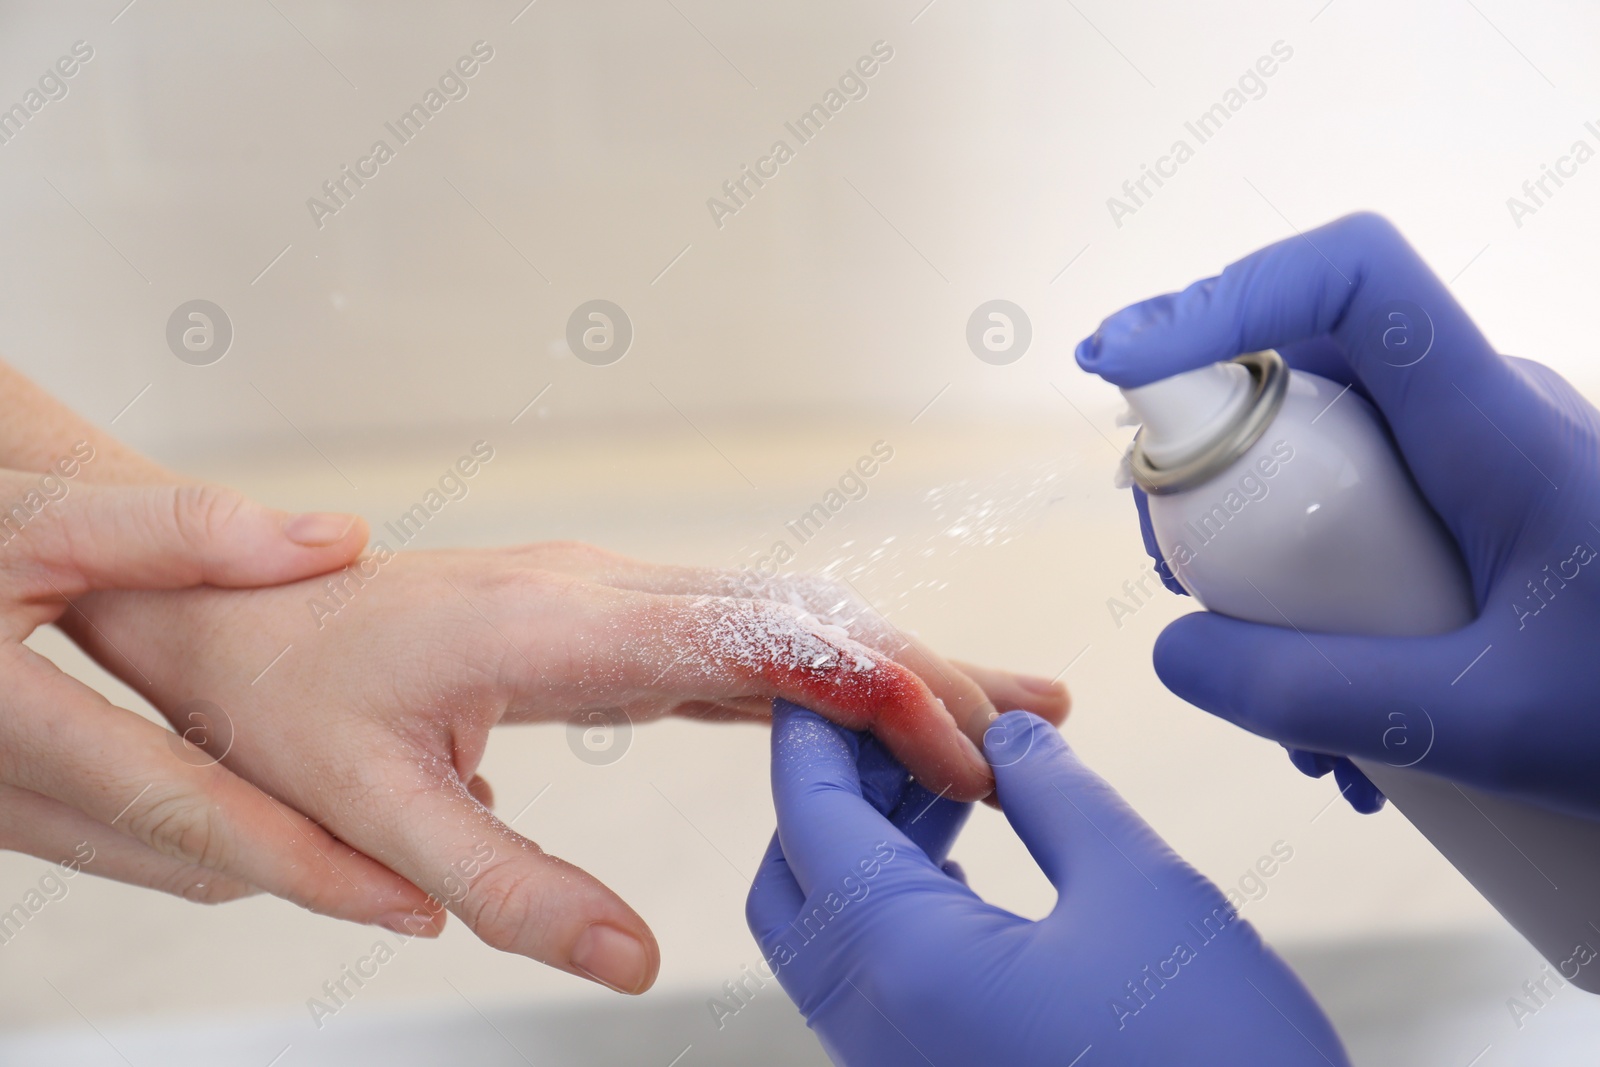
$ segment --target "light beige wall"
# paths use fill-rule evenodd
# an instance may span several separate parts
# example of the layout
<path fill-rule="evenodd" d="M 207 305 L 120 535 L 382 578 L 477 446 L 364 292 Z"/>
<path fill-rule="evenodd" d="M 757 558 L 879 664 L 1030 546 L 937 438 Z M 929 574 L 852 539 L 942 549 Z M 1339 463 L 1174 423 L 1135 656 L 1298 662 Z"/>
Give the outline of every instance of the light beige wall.
<path fill-rule="evenodd" d="M 589 427 L 677 418 L 663 399 L 710 419 L 804 417 L 845 407 L 914 412 L 946 382 L 959 408 L 977 415 L 1058 404 L 1049 380 L 1090 403 L 1106 393 L 1070 367 L 1070 345 L 1117 305 L 1204 276 L 1249 249 L 1362 206 L 1392 213 L 1447 278 L 1473 263 L 1456 285 L 1502 345 L 1587 377 L 1579 313 L 1596 281 L 1591 245 L 1600 162 L 1518 230 L 1504 201 L 1600 116 L 1600 82 L 1585 54 L 1600 15 L 1572 6 L 1375 5 L 1361 0 L 1218 5 L 923 2 L 754 4 L 693 0 L 579 3 L 514 0 L 444 5 L 166 2 L 96 3 L 5 4 L 0 44 L 0 101 L 12 100 L 79 38 L 96 56 L 0 155 L 0 350 L 104 420 L 152 384 L 117 427 L 171 458 L 234 438 L 302 448 L 291 422 L 321 443 L 370 431 L 505 420 L 547 384 L 544 418 Z M 319 231 L 304 202 L 480 38 L 495 57 L 355 199 Z M 895 58 L 720 231 L 704 203 L 880 39 Z M 1105 202 L 1280 39 L 1294 56 L 1145 208 L 1114 226 Z M 597 295 L 620 302 L 638 326 L 634 351 L 610 369 L 579 365 L 560 343 L 568 312 Z M 221 304 L 237 325 L 233 352 L 212 368 L 185 367 L 167 352 L 162 328 L 177 304 L 201 296 Z M 979 364 L 962 341 L 967 314 L 993 296 L 1018 301 L 1035 322 L 1033 351 L 1008 369 Z"/>

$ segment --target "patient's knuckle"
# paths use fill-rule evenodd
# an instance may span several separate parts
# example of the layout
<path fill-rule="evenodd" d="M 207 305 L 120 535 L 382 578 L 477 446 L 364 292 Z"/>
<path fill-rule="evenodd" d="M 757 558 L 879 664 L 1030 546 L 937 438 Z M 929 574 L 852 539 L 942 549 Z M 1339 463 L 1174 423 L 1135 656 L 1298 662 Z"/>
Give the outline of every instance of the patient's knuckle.
<path fill-rule="evenodd" d="M 522 563 L 537 569 L 547 568 L 584 574 L 593 573 L 605 574 L 626 561 L 625 556 L 580 540 L 563 539 L 526 545 L 515 551 L 514 556 Z"/>
<path fill-rule="evenodd" d="M 468 926 L 490 947 L 501 950 L 515 950 L 528 944 L 530 938 L 548 927 L 548 912 L 541 894 L 534 888 L 535 882 L 522 876 L 526 873 L 510 862 L 492 863 L 477 873 L 464 897 L 454 908 Z"/>
<path fill-rule="evenodd" d="M 471 577 L 470 583 L 463 587 L 463 593 L 474 606 L 480 604 L 490 618 L 510 624 L 521 618 L 542 619 L 551 605 L 574 595 L 585 585 L 582 579 L 542 566 L 514 566 Z"/>
<path fill-rule="evenodd" d="M 215 869 L 224 865 L 230 853 L 228 838 L 219 809 L 210 799 L 200 794 L 181 792 L 169 792 L 149 797 L 128 815 L 130 832 L 160 853 L 202 866 Z"/>
<path fill-rule="evenodd" d="M 577 562 L 607 562 L 619 558 L 614 553 L 587 542 L 571 539 L 564 539 L 540 543 L 536 548 L 552 557 L 565 559 Z"/>
<path fill-rule="evenodd" d="M 235 491 L 215 486 L 199 485 L 176 487 L 172 494 L 173 525 L 184 543 L 192 550 L 202 551 L 217 543 L 244 506 L 245 498 Z"/>

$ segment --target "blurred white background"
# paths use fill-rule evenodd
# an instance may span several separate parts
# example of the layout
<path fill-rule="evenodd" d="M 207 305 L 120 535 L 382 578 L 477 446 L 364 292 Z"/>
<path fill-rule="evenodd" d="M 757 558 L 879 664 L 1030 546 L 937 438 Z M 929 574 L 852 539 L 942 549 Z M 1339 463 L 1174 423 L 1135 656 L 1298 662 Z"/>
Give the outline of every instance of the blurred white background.
<path fill-rule="evenodd" d="M 335 507 L 391 519 L 473 440 L 490 439 L 501 457 L 423 537 L 424 548 L 574 536 L 655 560 L 745 566 L 880 438 L 896 457 L 793 566 L 849 566 L 878 606 L 949 654 L 1052 676 L 1066 669 L 1077 700 L 1069 736 L 1181 851 L 1226 888 L 1280 840 L 1295 854 L 1246 914 L 1297 957 L 1366 1063 L 1552 1063 L 1600 1033 L 1593 1006 L 1571 989 L 1519 1030 L 1504 1004 L 1541 963 L 1393 811 L 1363 819 L 1329 802 L 1334 786 L 1297 777 L 1278 751 L 1166 695 L 1148 667 L 1150 641 L 1184 606 L 1166 597 L 1116 627 L 1105 604 L 1143 565 L 1136 525 L 1110 474 L 1125 438 L 1110 389 L 1075 370 L 1070 348 L 1109 311 L 1212 273 L 1247 251 L 1361 208 L 1393 217 L 1502 349 L 1545 361 L 1600 395 L 1585 319 L 1600 275 L 1591 243 L 1600 221 L 1600 161 L 1590 163 L 1518 227 L 1505 202 L 1600 121 L 1600 10 L 1576 3 L 1396 3 L 826 2 L 784 5 L 678 0 L 358 4 L 111 1 L 0 5 L 0 107 L 9 107 L 80 40 L 94 57 L 0 149 L 0 353 L 79 410 L 162 462 L 296 508 Z M 609 994 L 483 947 L 462 930 L 413 947 L 319 1033 L 304 1005 L 372 936 L 264 899 L 209 910 L 86 878 L 0 950 L 0 1061 L 29 1063 L 70 1045 L 77 1062 L 179 1063 L 170 1044 L 205 1020 L 262 1019 L 264 1056 L 193 1061 L 312 1063 L 398 1017 L 461 1016 L 490 1036 L 484 1062 L 511 1054 L 469 1010 L 580 1003 L 611 1011 Z M 743 884 L 772 829 L 762 733 L 668 723 L 638 732 L 624 760 L 597 769 L 574 758 L 561 727 L 507 731 L 484 763 L 507 816 L 550 787 L 516 827 L 609 881 L 657 928 L 666 958 L 655 1002 L 687 1020 L 629 1062 L 738 1062 L 704 1006 L 757 953 L 742 924 Z M 317 224 L 305 202 L 370 146 L 480 40 L 494 57 L 334 215 Z M 1154 197 L 1118 224 L 1106 205 L 1280 41 L 1293 55 Z M 1052 895 L 999 817 L 982 811 L 957 850 L 981 892 L 1028 914 L 1043 913 Z M 626 357 L 607 367 L 579 362 L 563 341 L 571 311 L 595 297 L 621 305 L 636 333 Z M 994 297 L 1017 302 L 1032 320 L 1031 348 L 1005 367 L 979 361 L 964 341 L 968 315 Z M 193 367 L 168 350 L 167 318 L 193 298 L 222 307 L 235 336 L 221 361 Z M 881 40 L 894 54 L 808 144 L 785 130 Z M 706 204 L 781 137 L 795 156 L 720 228 Z M 21 896 L 43 865 L 0 856 L 0 902 Z M 50 633 L 35 644 L 135 704 Z M 605 1037 L 600 1026 L 566 1054 L 587 1063 Z"/>

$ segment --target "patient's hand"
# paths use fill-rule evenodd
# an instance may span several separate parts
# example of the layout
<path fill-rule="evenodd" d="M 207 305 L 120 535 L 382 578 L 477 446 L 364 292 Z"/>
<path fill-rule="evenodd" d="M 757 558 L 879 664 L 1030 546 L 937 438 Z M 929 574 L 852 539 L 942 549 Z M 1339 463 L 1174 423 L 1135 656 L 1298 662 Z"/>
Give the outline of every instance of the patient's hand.
<path fill-rule="evenodd" d="M 337 598 L 322 578 L 272 589 L 96 594 L 79 603 L 88 620 L 62 619 L 72 637 L 123 678 L 149 677 L 156 703 L 170 718 L 183 702 L 202 698 L 224 708 L 234 727 L 224 764 L 443 901 L 486 942 L 635 994 L 651 986 L 659 952 L 647 926 L 621 899 L 588 874 L 544 852 L 489 813 L 487 787 L 475 774 L 492 726 L 502 722 L 583 719 L 597 710 L 617 709 L 636 722 L 665 715 L 765 720 L 774 695 L 803 703 L 844 726 L 872 729 L 933 791 L 966 800 L 988 794 L 993 780 L 972 739 L 980 739 L 997 703 L 1061 721 L 1068 709 L 1065 687 L 945 662 L 822 581 L 806 580 L 764 588 L 757 599 L 725 573 L 646 565 L 581 545 L 546 544 L 521 548 L 382 554 L 332 578 Z"/>
<path fill-rule="evenodd" d="M 288 516 L 251 503 L 234 492 L 194 486 L 105 489 L 68 482 L 89 450 L 45 475 L 0 470 L 0 847 L 203 901 L 225 900 L 261 889 L 346 920 L 395 923 L 426 902 L 424 894 L 395 873 L 346 847 L 306 818 L 156 724 L 112 704 L 22 643 L 36 628 L 56 620 L 90 590 L 234 586 L 287 581 L 345 565 L 361 549 L 367 531 L 354 516 Z"/>

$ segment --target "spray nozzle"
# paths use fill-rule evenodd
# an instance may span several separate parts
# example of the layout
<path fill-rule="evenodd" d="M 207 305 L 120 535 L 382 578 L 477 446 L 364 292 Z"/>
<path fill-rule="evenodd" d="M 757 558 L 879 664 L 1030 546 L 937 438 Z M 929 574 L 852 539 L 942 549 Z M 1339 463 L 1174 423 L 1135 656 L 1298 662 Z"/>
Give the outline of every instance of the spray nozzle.
<path fill-rule="evenodd" d="M 1232 425 L 1252 397 L 1251 373 L 1243 364 L 1226 361 L 1179 374 L 1139 387 L 1121 389 L 1141 427 L 1140 446 L 1151 464 L 1159 469 L 1178 466 L 1202 453 Z"/>

